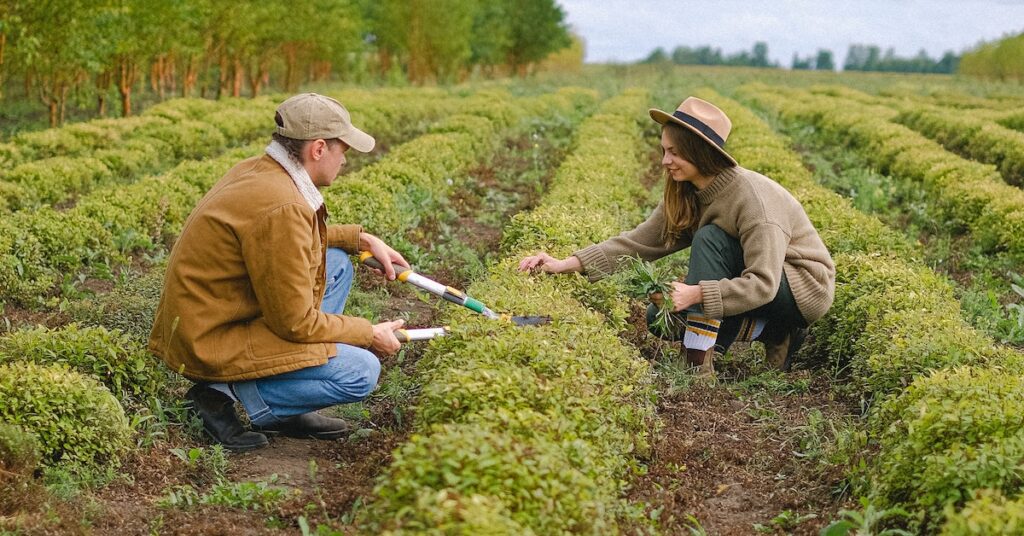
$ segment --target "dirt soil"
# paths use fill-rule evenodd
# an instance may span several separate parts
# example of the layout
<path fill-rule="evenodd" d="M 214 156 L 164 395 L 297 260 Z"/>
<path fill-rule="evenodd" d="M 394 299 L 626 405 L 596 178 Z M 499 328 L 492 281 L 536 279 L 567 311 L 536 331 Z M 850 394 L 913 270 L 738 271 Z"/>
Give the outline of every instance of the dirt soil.
<path fill-rule="evenodd" d="M 668 345 L 647 335 L 641 307 L 636 306 L 631 317 L 632 339 L 659 372 L 657 413 L 664 427 L 655 439 L 646 474 L 636 479 L 627 497 L 634 502 L 647 502 L 649 510 L 659 510 L 660 526 L 665 534 L 695 534 L 690 530 L 701 528 L 709 535 L 791 534 L 815 535 L 838 516 L 839 509 L 855 507 L 850 497 L 835 495 L 842 488 L 843 476 L 839 468 L 803 459 L 800 438 L 808 428 L 808 412 L 818 409 L 826 422 L 849 417 L 854 410 L 854 402 L 837 398 L 828 377 L 820 371 L 798 370 L 783 376 L 787 384 L 807 386 L 803 389 L 771 389 L 759 385 L 745 386 L 742 381 L 767 371 L 766 366 L 750 358 L 758 352 L 748 344 L 735 343 L 728 359 L 717 361 L 718 384 L 712 386 L 696 382 L 677 388 L 671 380 L 679 373 L 665 365 L 679 359 L 678 345 Z M 808 517 L 798 523 L 772 520 L 787 511 L 789 519 Z"/>

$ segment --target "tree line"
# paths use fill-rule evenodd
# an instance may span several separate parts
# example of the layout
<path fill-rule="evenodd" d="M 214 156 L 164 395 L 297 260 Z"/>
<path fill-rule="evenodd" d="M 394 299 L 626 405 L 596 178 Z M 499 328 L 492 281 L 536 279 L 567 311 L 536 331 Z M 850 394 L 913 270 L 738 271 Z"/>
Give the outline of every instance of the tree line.
<path fill-rule="evenodd" d="M 13 87 L 23 86 L 24 95 L 39 99 L 48 108 L 51 126 L 62 123 L 68 98 L 95 99 L 97 115 L 107 115 L 112 88 L 119 97 L 120 112 L 126 116 L 132 113 L 133 90 L 147 86 L 161 99 L 170 96 L 257 96 L 269 86 L 292 93 L 304 82 L 338 79 L 349 81 L 408 81 L 416 84 L 455 81 L 479 71 L 485 76 L 526 75 L 552 52 L 574 45 L 561 8 L 552 0 L 316 0 L 289 2 L 282 0 L 186 0 L 171 2 L 140 0 L 6 0 L 0 3 L 0 98 Z"/>
<path fill-rule="evenodd" d="M 891 47 L 882 54 L 880 46 L 856 44 L 849 47 L 842 70 L 852 71 L 908 72 L 919 73 L 955 73 L 960 58 L 951 51 L 947 52 L 940 58 L 932 59 L 923 49 L 914 57 L 906 58 L 897 56 Z M 670 53 L 660 46 L 651 52 L 641 63 L 671 63 L 679 65 L 723 65 L 774 68 L 780 68 L 780 63 L 771 61 L 768 57 L 768 45 L 764 42 L 756 42 L 750 51 L 742 51 L 729 55 L 724 55 L 720 49 L 705 45 L 696 47 L 678 46 Z M 832 50 L 820 49 L 815 54 L 805 57 L 794 54 L 790 67 L 795 70 L 835 70 L 836 66 Z"/>
<path fill-rule="evenodd" d="M 989 43 L 983 43 L 971 51 L 964 54 L 960 65 L 961 73 L 1002 80 L 1024 81 L 1024 32 Z"/>

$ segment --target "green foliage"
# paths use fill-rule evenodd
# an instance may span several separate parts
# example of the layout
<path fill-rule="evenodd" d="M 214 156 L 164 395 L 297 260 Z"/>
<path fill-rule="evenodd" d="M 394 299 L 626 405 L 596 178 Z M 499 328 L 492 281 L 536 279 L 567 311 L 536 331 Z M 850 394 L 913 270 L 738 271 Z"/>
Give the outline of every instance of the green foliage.
<path fill-rule="evenodd" d="M 897 508 L 879 509 L 865 498 L 861 498 L 862 510 L 850 510 L 844 509 L 839 511 L 840 519 L 831 523 L 821 530 L 821 536 L 911 536 L 909 532 L 894 528 L 883 529 L 882 526 L 898 518 L 905 518 L 909 515 L 904 510 Z"/>
<path fill-rule="evenodd" d="M 145 406 L 150 398 L 158 396 L 166 381 L 167 371 L 138 341 L 117 330 L 110 331 L 102 327 L 81 327 L 75 323 L 56 330 L 41 327 L 19 330 L 0 339 L 0 364 L 13 364 L 28 361 L 43 365 L 60 364 L 103 382 L 124 406 L 137 409 Z"/>
<path fill-rule="evenodd" d="M 32 501 L 30 495 L 37 495 L 39 491 L 34 489 L 34 474 L 40 462 L 40 448 L 38 440 L 19 426 L 7 424 L 0 424 L 0 515 L 11 515 L 26 503 Z"/>
<path fill-rule="evenodd" d="M 973 50 L 964 53 L 959 66 L 959 72 L 971 75 L 1002 80 L 1014 80 L 1019 81 L 1024 79 L 1024 71 L 1021 66 L 1024 55 L 1024 34 L 1018 34 L 995 41 L 981 44 Z"/>
<path fill-rule="evenodd" d="M 446 488 L 438 491 L 424 490 L 418 494 L 408 519 L 402 527 L 383 531 L 382 535 L 397 536 L 412 534 L 463 536 L 516 534 L 526 536 L 536 534 L 531 530 L 524 527 L 511 518 L 503 503 L 491 497 L 482 495 L 461 495 L 454 490 Z"/>
<path fill-rule="evenodd" d="M 244 482 L 231 482 L 223 480 L 216 484 L 206 494 L 201 494 L 191 485 L 181 485 L 169 490 L 167 496 L 157 501 L 158 505 L 167 508 L 189 508 L 200 505 L 214 505 L 247 510 L 256 510 L 269 511 L 288 498 L 289 493 L 287 489 L 274 485 L 277 479 L 277 475 L 272 475 L 268 481 Z"/>
<path fill-rule="evenodd" d="M 582 442 L 566 445 L 537 439 L 526 443 L 512 434 L 479 426 L 458 424 L 439 426 L 430 430 L 428 435 L 414 434 L 410 441 L 394 454 L 394 459 L 385 476 L 386 480 L 374 490 L 379 499 L 375 507 L 393 513 L 377 530 L 395 528 L 411 530 L 425 529 L 424 518 L 403 505 L 414 504 L 421 495 L 449 490 L 458 496 L 483 495 L 508 508 L 513 521 L 538 533 L 551 534 L 570 532 L 606 532 L 615 523 L 599 505 L 608 499 L 594 481 L 580 473 L 577 468 L 589 453 Z"/>
<path fill-rule="evenodd" d="M 973 497 L 962 509 L 958 511 L 951 507 L 947 508 L 946 513 L 947 520 L 941 531 L 942 536 L 966 536 L 971 535 L 978 536 L 1000 534 L 1019 534 L 1024 532 L 1024 501 L 1019 497 L 1015 499 L 1008 498 L 998 491 L 990 490 L 978 490 Z"/>
<path fill-rule="evenodd" d="M 221 445 L 218 444 L 208 448 L 196 447 L 187 449 L 183 448 L 173 448 L 170 452 L 184 464 L 188 473 L 189 480 L 193 483 L 200 486 L 222 480 L 225 476 L 228 464 L 225 451 Z"/>
<path fill-rule="evenodd" d="M 657 265 L 644 261 L 638 257 L 628 257 L 623 263 L 617 278 L 621 278 L 621 287 L 627 295 L 635 299 L 644 300 L 651 300 L 658 308 L 655 320 L 651 327 L 656 331 L 662 333 L 675 333 L 681 325 L 681 320 L 676 316 L 672 314 L 674 307 L 671 297 L 671 282 L 675 280 L 670 268 L 664 265 Z"/>
<path fill-rule="evenodd" d="M 123 410 L 114 397 L 97 381 L 57 365 L 44 366 L 32 363 L 0 364 L 0 420 L 19 426 L 39 439 L 43 464 L 78 463 L 87 466 L 115 466 L 128 445 L 131 432 Z"/>
<path fill-rule="evenodd" d="M 567 215 L 572 227 L 537 216 L 519 217 L 506 229 L 506 258 L 490 268 L 489 275 L 466 290 L 495 310 L 552 316 L 551 325 L 522 329 L 461 311 L 450 311 L 450 336 L 433 341 L 417 368 L 423 371 L 423 387 L 417 413 L 417 433 L 398 453 L 374 493 L 380 498 L 368 509 L 365 522 L 368 530 L 422 531 L 437 525 L 439 519 L 454 532 L 470 531 L 467 524 L 436 504 L 439 498 L 483 497 L 488 531 L 516 525 L 536 533 L 616 532 L 619 518 L 629 510 L 619 499 L 626 474 L 639 469 L 632 457 L 648 451 L 648 435 L 653 422 L 653 392 L 647 363 L 623 344 L 603 315 L 587 310 L 576 297 L 591 296 L 580 277 L 548 277 L 519 273 L 514 269 L 524 248 L 545 247 L 564 253 L 587 243 L 578 236 L 609 236 L 638 218 L 636 187 L 621 177 L 639 175 L 644 168 L 640 136 L 635 121 L 642 109 L 643 95 L 633 92 L 604 103 L 605 112 L 589 118 L 577 131 L 576 152 L 564 161 L 538 211 Z M 606 287 L 598 292 L 606 308 L 600 312 L 620 319 L 625 296 Z M 587 220 L 583 217 L 608 207 L 629 207 L 619 218 Z M 575 225 L 580 235 L 565 235 Z"/>
<path fill-rule="evenodd" d="M 928 530 L 936 529 L 947 505 L 961 506 L 971 497 L 973 490 L 981 488 L 1001 489 L 1010 494 L 1024 490 L 1024 394 L 1024 386 L 1019 367 L 1011 371 L 965 367 L 940 371 L 917 380 L 898 397 L 889 400 L 881 407 L 874 424 L 880 427 L 878 439 L 881 449 L 873 477 L 873 494 L 883 506 L 902 505 L 917 514 L 915 521 Z"/>

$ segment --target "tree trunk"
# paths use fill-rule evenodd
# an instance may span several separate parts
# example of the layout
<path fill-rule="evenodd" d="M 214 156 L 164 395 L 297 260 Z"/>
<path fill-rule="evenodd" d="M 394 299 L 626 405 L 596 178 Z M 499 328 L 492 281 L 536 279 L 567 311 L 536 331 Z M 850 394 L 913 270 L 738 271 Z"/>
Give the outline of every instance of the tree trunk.
<path fill-rule="evenodd" d="M 297 63 L 297 45 L 293 43 L 288 43 L 284 45 L 285 62 L 286 66 L 285 79 L 285 91 L 289 93 L 295 93 L 297 86 L 297 81 L 295 80 Z"/>
<path fill-rule="evenodd" d="M 122 104 L 122 116 L 126 117 L 130 116 L 132 112 L 131 105 L 131 92 L 137 76 L 137 67 L 131 59 L 123 58 L 119 61 L 118 72 L 118 88 L 121 96 Z"/>
<path fill-rule="evenodd" d="M 181 97 L 189 97 L 196 84 L 197 78 L 196 58 L 190 56 L 187 62 L 185 72 L 182 81 L 182 90 Z"/>
<path fill-rule="evenodd" d="M 218 65 L 219 69 L 218 72 L 218 88 L 216 96 L 216 99 L 221 99 L 227 92 L 229 77 L 228 69 L 229 67 L 227 56 L 222 54 L 219 59 Z"/>
<path fill-rule="evenodd" d="M 244 79 L 244 69 L 241 61 L 239 58 L 235 58 L 233 64 L 232 97 L 239 98 Z"/>
<path fill-rule="evenodd" d="M 3 97 L 4 81 L 4 55 L 6 44 L 6 34 L 0 31 L 0 99 L 4 98 Z"/>

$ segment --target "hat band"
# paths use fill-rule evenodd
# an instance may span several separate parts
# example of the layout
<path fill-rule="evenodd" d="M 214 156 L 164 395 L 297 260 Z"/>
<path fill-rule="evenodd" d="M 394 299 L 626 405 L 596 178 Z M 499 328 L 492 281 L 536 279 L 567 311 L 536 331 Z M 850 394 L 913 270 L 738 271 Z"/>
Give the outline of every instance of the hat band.
<path fill-rule="evenodd" d="M 695 117 L 677 110 L 671 115 L 694 128 L 699 132 L 703 134 L 720 148 L 724 150 L 725 141 L 710 127 Z"/>

